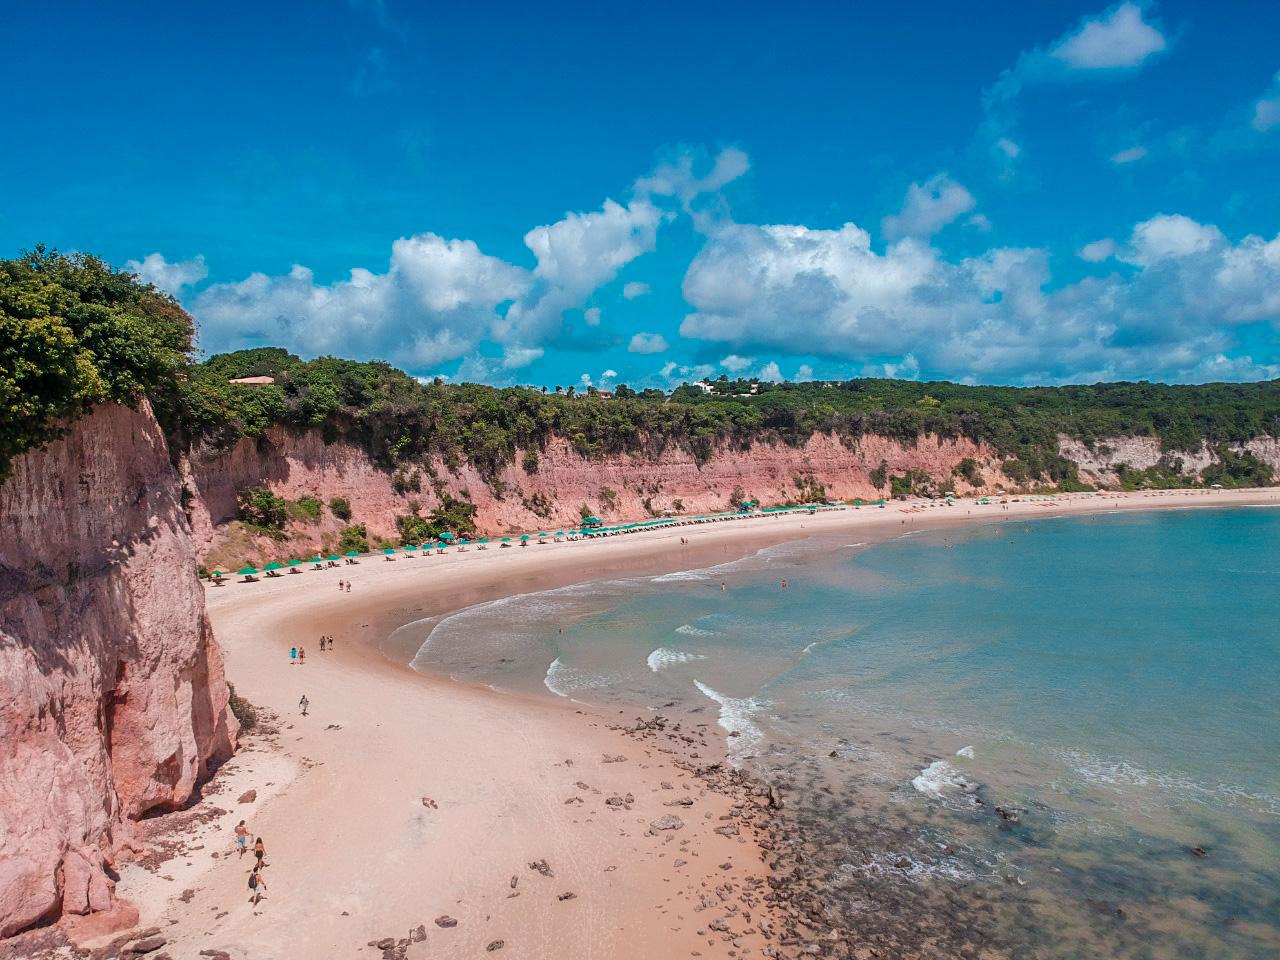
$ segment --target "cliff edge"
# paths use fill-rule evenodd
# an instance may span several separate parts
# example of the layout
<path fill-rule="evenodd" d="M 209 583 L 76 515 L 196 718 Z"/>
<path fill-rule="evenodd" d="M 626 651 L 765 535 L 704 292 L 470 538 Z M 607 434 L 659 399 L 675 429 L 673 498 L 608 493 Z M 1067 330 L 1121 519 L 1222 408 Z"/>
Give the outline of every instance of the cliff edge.
<path fill-rule="evenodd" d="M 71 425 L 62 438 L 14 458 L 12 475 L 0 485 L 0 787 L 0 937 L 65 914 L 84 914 L 112 906 L 111 863 L 131 849 L 134 822 L 150 810 L 182 806 L 200 783 L 233 749 L 238 726 L 229 711 L 222 661 L 205 612 L 192 537 L 164 434 L 144 399 L 137 410 L 106 404 Z"/>

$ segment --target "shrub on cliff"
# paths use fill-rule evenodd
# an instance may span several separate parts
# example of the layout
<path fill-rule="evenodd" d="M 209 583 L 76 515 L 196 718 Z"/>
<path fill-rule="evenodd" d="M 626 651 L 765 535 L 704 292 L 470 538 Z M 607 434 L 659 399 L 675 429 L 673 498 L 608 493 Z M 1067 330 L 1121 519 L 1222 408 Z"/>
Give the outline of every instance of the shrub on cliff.
<path fill-rule="evenodd" d="M 369 546 L 367 531 L 364 525 L 353 525 L 344 528 L 340 533 L 339 546 L 339 552 L 344 553 L 355 551 L 361 553 L 368 552 Z"/>
<path fill-rule="evenodd" d="M 265 532 L 274 533 L 281 531 L 288 519 L 288 502 L 264 487 L 258 486 L 242 491 L 238 496 L 238 508 L 240 520 Z"/>
<path fill-rule="evenodd" d="M 329 506 L 330 510 L 336 518 L 343 521 L 350 520 L 352 516 L 352 512 L 349 499 L 341 497 L 332 497 L 329 502 Z"/>
<path fill-rule="evenodd" d="M 168 294 L 85 253 L 66 256 L 40 246 L 16 259 L 0 261 L 0 480 L 9 474 L 13 457 L 58 437 L 65 422 L 81 416 L 97 403 L 114 402 L 132 405 L 146 392 L 162 418 L 177 407 L 178 382 L 187 367 L 193 329 L 191 319 Z"/>

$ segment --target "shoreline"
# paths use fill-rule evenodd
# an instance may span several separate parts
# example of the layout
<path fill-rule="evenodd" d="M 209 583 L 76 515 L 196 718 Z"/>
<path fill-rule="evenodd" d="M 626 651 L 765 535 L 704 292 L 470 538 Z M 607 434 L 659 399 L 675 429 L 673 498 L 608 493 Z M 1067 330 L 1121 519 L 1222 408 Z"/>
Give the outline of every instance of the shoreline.
<path fill-rule="evenodd" d="M 769 899 L 770 797 L 722 765 L 725 741 L 715 722 L 649 717 L 641 723 L 552 695 L 524 696 L 421 673 L 407 664 L 414 654 L 387 642 L 398 627 L 490 600 L 617 576 L 655 575 L 735 560 L 771 544 L 848 528 L 871 545 L 909 532 L 1015 519 L 1135 510 L 1280 504 L 1280 490 L 1112 495 L 977 506 L 966 500 L 948 508 L 908 504 L 667 528 L 621 537 L 383 562 L 371 557 L 354 566 L 207 589 L 209 612 L 237 693 L 279 718 L 275 737 L 249 734 L 244 750 L 223 767 L 194 809 L 210 814 L 201 825 L 180 824 L 186 836 L 174 859 L 125 865 L 118 893 L 140 907 L 142 927 L 159 926 L 179 955 L 217 949 L 232 957 L 294 958 L 363 950 L 370 956 L 470 956 L 502 939 L 504 955 L 539 957 L 758 956 L 777 947 L 787 904 Z M 267 845 L 267 897 L 255 911 L 247 903 L 247 863 L 226 864 L 232 845 L 228 828 L 242 816 Z M 306 665 L 290 666 L 288 649 L 298 642 L 308 649 Z M 655 821 L 674 814 L 682 820 L 678 830 L 654 829 Z M 155 818 L 157 836 L 188 813 Z M 337 650 L 320 654 L 319 634 L 337 636 Z M 310 716 L 301 718 L 296 705 L 302 692 L 311 700 Z M 542 859 L 551 864 L 552 878 L 528 867 Z M 456 917 L 457 927 L 435 925 L 434 917 Z M 337 593 L 339 579 L 353 581 L 352 593 Z M 250 788 L 257 799 L 236 802 Z"/>

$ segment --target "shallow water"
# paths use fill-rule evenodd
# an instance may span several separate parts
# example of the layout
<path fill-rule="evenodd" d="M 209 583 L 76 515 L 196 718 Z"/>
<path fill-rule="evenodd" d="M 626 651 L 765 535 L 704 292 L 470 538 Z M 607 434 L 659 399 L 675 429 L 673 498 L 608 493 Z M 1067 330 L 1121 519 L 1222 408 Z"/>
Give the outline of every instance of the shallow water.
<path fill-rule="evenodd" d="M 702 712 L 725 730 L 733 759 L 794 788 L 787 816 L 811 837 L 830 912 L 856 926 L 889 926 L 896 940 L 943 947 L 945 924 L 965 928 L 951 949 L 986 947 L 1012 956 L 1261 958 L 1280 955 L 1280 638 L 1275 622 L 1280 592 L 1272 561 L 1280 544 L 1280 511 L 1238 509 L 1173 511 L 1020 521 L 905 537 L 870 548 L 838 538 L 789 543 L 706 571 L 609 581 L 514 597 L 406 628 L 424 637 L 417 666 L 509 690 L 545 691 L 595 704 Z"/>

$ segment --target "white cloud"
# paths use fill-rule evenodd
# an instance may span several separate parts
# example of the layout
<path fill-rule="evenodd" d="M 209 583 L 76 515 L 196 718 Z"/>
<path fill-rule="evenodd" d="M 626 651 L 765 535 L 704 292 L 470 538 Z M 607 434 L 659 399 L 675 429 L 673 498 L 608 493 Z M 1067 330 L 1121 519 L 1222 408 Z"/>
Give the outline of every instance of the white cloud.
<path fill-rule="evenodd" d="M 772 382 L 782 382 L 784 379 L 779 366 L 775 361 L 770 361 L 762 366 L 757 376 L 761 381 Z"/>
<path fill-rule="evenodd" d="M 193 286 L 208 277 L 208 271 L 203 254 L 186 261 L 169 262 L 160 252 L 154 252 L 145 256 L 141 261 L 131 259 L 125 263 L 126 269 L 136 274 L 143 280 L 176 297 L 184 288 Z"/>
<path fill-rule="evenodd" d="M 1274 77 L 1271 88 L 1255 103 L 1253 112 L 1252 123 L 1253 128 L 1260 132 L 1267 132 L 1280 124 L 1280 71 Z"/>
<path fill-rule="evenodd" d="M 1084 245 L 1078 252 L 1078 256 L 1084 261 L 1092 263 L 1102 262 L 1114 256 L 1117 248 L 1115 241 L 1109 238 L 1104 238 Z"/>
<path fill-rule="evenodd" d="M 1017 104 L 1023 90 L 1030 85 L 1064 82 L 1085 75 L 1136 70 L 1167 46 L 1167 40 L 1158 27 L 1145 19 L 1142 5 L 1126 0 L 1099 14 L 1083 18 L 1077 27 L 1044 48 L 1040 46 L 1021 52 L 1014 66 L 1003 71 L 993 85 L 983 92 L 984 121 L 979 131 L 979 139 L 997 161 L 1003 174 L 1008 175 L 1023 150 L 1013 139 L 1017 125 Z"/>
<path fill-rule="evenodd" d="M 499 319 L 498 306 L 523 295 L 531 283 L 527 271 L 482 253 L 471 240 L 447 240 L 430 232 L 394 241 L 388 271 L 379 274 L 357 267 L 346 280 L 319 285 L 309 269 L 296 265 L 288 274 L 274 277 L 256 272 L 241 282 L 209 285 L 192 300 L 189 307 L 202 323 L 202 347 L 220 350 L 267 344 L 280 345 L 307 355 L 325 354 L 379 356 L 416 370 L 457 358 L 474 349 L 487 327 Z"/>
<path fill-rule="evenodd" d="M 645 295 L 650 292 L 650 286 L 646 283 L 633 281 L 625 284 L 622 292 L 624 299 L 631 300 Z"/>
<path fill-rule="evenodd" d="M 1148 154 L 1148 149 L 1140 144 L 1132 147 L 1118 151 L 1110 157 L 1110 162 L 1115 165 L 1125 165 L 1133 163 L 1145 158 Z"/>
<path fill-rule="evenodd" d="M 1165 49 L 1167 40 L 1158 29 L 1144 20 L 1142 7 L 1132 2 L 1124 2 L 1097 17 L 1086 18 L 1076 30 L 1063 38 L 1050 48 L 1049 55 L 1077 70 L 1106 70 L 1138 67 L 1149 57 Z"/>
<path fill-rule="evenodd" d="M 975 206 L 974 198 L 967 189 L 944 173 L 938 173 L 923 183 L 912 183 L 907 191 L 901 213 L 884 218 L 882 227 L 888 239 L 895 240 L 905 237 L 930 237 Z"/>
<path fill-rule="evenodd" d="M 608 199 L 596 211 L 567 213 L 561 220 L 528 230 L 523 240 L 535 259 L 532 270 L 482 253 L 474 242 L 423 233 L 395 241 L 385 273 L 355 267 L 346 279 L 321 284 L 303 265 L 277 277 L 256 272 L 240 282 L 212 284 L 187 303 L 202 325 L 202 347 L 214 351 L 275 343 L 305 356 L 332 353 L 360 358 L 381 357 L 416 371 L 472 354 L 469 370 L 503 376 L 501 370 L 518 370 L 540 356 L 546 345 L 566 336 L 564 313 L 581 309 L 588 328 L 600 324 L 600 309 L 583 307 L 597 290 L 613 281 L 624 266 L 655 248 L 660 226 L 673 217 L 672 198 L 686 209 L 699 208 L 700 201 L 746 170 L 746 155 L 731 148 L 714 157 L 705 176 L 695 175 L 693 156 L 686 153 L 660 164 L 651 175 L 636 180 L 626 204 Z M 202 259 L 173 265 L 154 253 L 135 265 L 176 290 L 206 276 Z M 474 352 L 482 341 L 499 344 L 506 353 L 499 367 Z"/>
<path fill-rule="evenodd" d="M 628 347 L 628 352 L 640 354 L 650 354 L 663 352 L 667 350 L 669 345 L 665 338 L 659 334 L 639 332 L 631 337 Z"/>
<path fill-rule="evenodd" d="M 754 361 L 751 359 L 734 354 L 730 354 L 720 361 L 720 365 L 732 373 L 738 373 L 750 367 Z"/>
<path fill-rule="evenodd" d="M 990 232 L 993 226 L 989 218 L 983 214 L 978 213 L 973 215 L 966 220 L 966 225 L 985 233 Z"/>
<path fill-rule="evenodd" d="M 1143 266 L 1149 266 L 1170 258 L 1183 258 L 1207 251 L 1226 242 L 1220 231 L 1212 225 L 1203 225 L 1185 216 L 1179 215 L 1159 215 L 1135 226 L 1129 244 L 1119 255 L 1121 260 Z"/>
<path fill-rule="evenodd" d="M 794 378 L 795 382 L 805 382 L 813 380 L 814 369 L 808 364 L 801 364 L 798 368 Z"/>
<path fill-rule="evenodd" d="M 783 225 L 729 225 L 712 235 L 687 272 L 683 293 L 693 309 L 680 326 L 683 336 L 727 345 L 743 356 L 754 350 L 823 356 L 892 365 L 894 374 L 923 367 L 949 377 L 1023 382 L 1154 377 L 1193 379 L 1204 356 L 1232 353 L 1235 326 L 1280 321 L 1280 239 L 1246 238 L 1232 245 L 1215 227 L 1177 216 L 1157 216 L 1136 225 L 1123 248 L 1109 248 L 1134 268 L 1059 286 L 1053 283 L 1045 250 L 996 247 L 978 256 L 952 261 L 924 244 L 907 238 L 877 254 L 866 231 L 850 223 L 835 231 Z M 1089 251 L 1099 257 L 1108 250 L 1105 244 Z"/>

